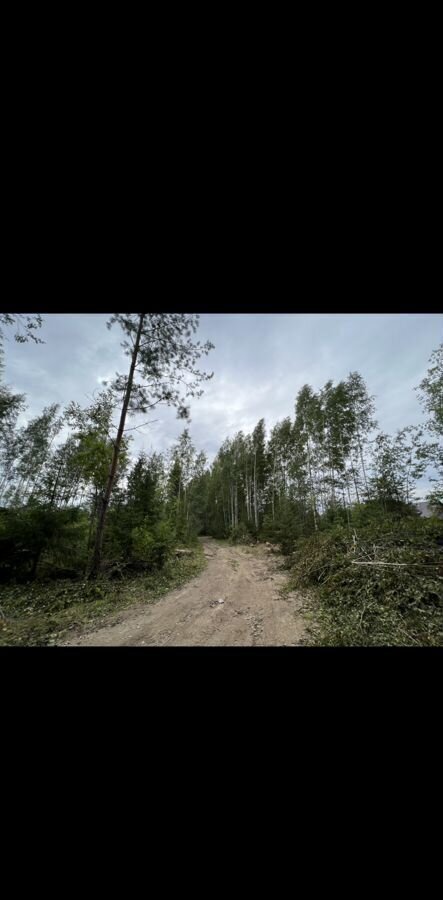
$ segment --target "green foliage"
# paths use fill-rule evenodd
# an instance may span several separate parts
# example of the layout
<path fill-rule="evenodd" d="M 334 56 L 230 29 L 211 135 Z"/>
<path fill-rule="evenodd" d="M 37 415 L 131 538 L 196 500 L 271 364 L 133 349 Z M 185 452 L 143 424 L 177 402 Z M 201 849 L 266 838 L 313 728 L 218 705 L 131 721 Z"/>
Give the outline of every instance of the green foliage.
<path fill-rule="evenodd" d="M 141 453 L 129 474 L 126 495 L 127 506 L 130 511 L 134 526 L 143 522 L 155 523 L 162 517 L 164 504 L 164 464 L 161 455 L 155 453 L 148 457 L 145 453 Z"/>
<path fill-rule="evenodd" d="M 347 528 L 340 526 L 299 542 L 291 559 L 293 588 L 315 587 L 318 603 L 317 617 L 321 628 L 319 643 L 326 645 L 443 645 L 443 523 L 437 519 L 385 516 L 383 520 L 378 519 L 349 532 Z"/>
<path fill-rule="evenodd" d="M 371 525 L 376 528 L 384 528 L 384 522 L 393 520 L 397 522 L 405 517 L 415 518 L 419 516 L 419 512 L 413 504 L 408 504 L 403 501 L 391 499 L 385 503 L 379 500 L 371 500 L 361 505 L 354 505 L 350 512 L 350 527 L 359 528 Z M 341 524 L 346 525 L 346 520 L 343 516 Z"/>
<path fill-rule="evenodd" d="M 40 328 L 42 324 L 42 318 L 40 314 L 31 315 L 27 314 L 14 314 L 0 313 L 0 348 L 3 337 L 3 326 L 14 326 L 16 330 L 14 336 L 15 340 L 19 343 L 24 343 L 30 340 L 36 343 L 45 343 L 34 332 Z"/>
<path fill-rule="evenodd" d="M 24 395 L 12 394 L 7 386 L 0 384 L 0 432 L 2 439 L 6 430 L 14 427 L 19 413 L 24 409 Z"/>
<path fill-rule="evenodd" d="M 231 527 L 229 534 L 230 543 L 235 544 L 250 544 L 254 542 L 254 527 L 249 527 L 243 522 L 241 522 L 236 526 Z"/>
<path fill-rule="evenodd" d="M 207 528 L 206 515 L 208 492 L 208 474 L 205 470 L 206 460 L 205 454 L 201 452 L 198 455 L 186 428 L 177 442 L 169 453 L 170 461 L 166 490 L 166 510 L 167 516 L 173 526 L 177 541 L 184 543 L 191 543 Z"/>
<path fill-rule="evenodd" d="M 127 356 L 132 359 L 136 336 L 140 329 L 140 341 L 137 356 L 137 373 L 140 380 L 131 384 L 128 409 L 130 413 L 139 412 L 145 414 L 159 403 L 165 403 L 176 407 L 179 418 L 187 418 L 188 412 L 186 401 L 188 397 L 200 396 L 202 391 L 198 389 L 201 382 L 209 380 L 213 375 L 195 369 L 196 364 L 201 357 L 207 355 L 214 346 L 210 341 L 204 343 L 192 341 L 192 334 L 197 331 L 199 316 L 194 314 L 170 313 L 157 313 L 133 314 L 113 314 L 108 323 L 108 329 L 117 324 L 121 327 L 124 337 L 122 346 Z M 125 395 L 128 385 L 128 376 L 118 374 L 112 384 L 112 391 L 117 395 Z M 186 382 L 185 392 L 180 389 L 185 384 L 184 373 L 193 378 Z"/>
<path fill-rule="evenodd" d="M 306 519 L 302 505 L 286 501 L 280 504 L 278 515 L 274 520 L 271 514 L 266 514 L 260 534 L 263 539 L 279 545 L 281 551 L 284 555 L 288 555 L 294 551 L 297 542 L 308 530 L 308 534 L 312 529 L 312 523 Z"/>
<path fill-rule="evenodd" d="M 443 436 L 443 343 L 432 354 L 429 361 L 431 363 L 426 376 L 420 384 L 418 389 L 420 401 L 429 416 L 428 425 L 429 429 L 440 436 Z"/>
<path fill-rule="evenodd" d="M 172 555 L 175 538 L 174 532 L 171 528 L 170 523 L 166 521 L 161 521 L 151 528 L 141 525 L 132 530 L 132 551 L 131 556 L 134 561 L 143 563 L 150 569 L 161 569 Z"/>
<path fill-rule="evenodd" d="M 102 489 L 105 484 L 112 456 L 113 448 L 112 443 L 97 433 L 92 431 L 79 436 L 76 449 L 72 456 L 72 465 L 77 468 L 82 478 L 86 483 L 90 483 L 98 489 Z"/>
<path fill-rule="evenodd" d="M 95 583 L 67 580 L 53 584 L 46 582 L 35 582 L 28 584 L 7 585 L 2 587 L 0 626 L 0 645 L 35 646 L 45 646 L 61 643 L 71 635 L 72 631 L 88 623 L 102 620 L 104 616 L 137 603 L 151 605 L 167 592 L 181 586 L 205 569 L 206 562 L 201 547 L 197 545 L 190 554 L 176 559 L 171 557 L 162 570 L 125 578 L 117 582 L 104 577 Z"/>
<path fill-rule="evenodd" d="M 433 352 L 429 361 L 430 365 L 427 374 L 418 387 L 420 401 L 428 415 L 426 426 L 427 431 L 431 439 L 422 445 L 422 454 L 427 463 L 433 465 L 437 476 L 430 479 L 434 484 L 427 498 L 431 506 L 437 512 L 443 515 L 443 342 L 437 350 Z"/>
<path fill-rule="evenodd" d="M 0 513 L 0 577 L 3 582 L 9 579 L 25 580 L 35 578 L 37 574 L 53 576 L 61 569 L 70 568 L 72 576 L 80 572 L 85 563 L 87 517 L 78 509 L 58 510 L 31 505 L 15 509 L 3 509 Z"/>

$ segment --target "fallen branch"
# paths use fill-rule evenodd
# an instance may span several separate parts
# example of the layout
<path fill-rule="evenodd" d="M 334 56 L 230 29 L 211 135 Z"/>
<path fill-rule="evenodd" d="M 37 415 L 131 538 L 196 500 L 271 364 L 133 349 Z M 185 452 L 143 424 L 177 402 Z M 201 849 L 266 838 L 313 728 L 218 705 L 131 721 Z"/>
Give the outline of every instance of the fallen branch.
<path fill-rule="evenodd" d="M 359 627 L 362 628 L 362 623 L 363 617 L 365 613 L 367 608 L 366 603 L 363 607 L 360 617 L 359 623 Z"/>
<path fill-rule="evenodd" d="M 388 566 L 397 567 L 409 567 L 432 568 L 439 568 L 443 563 L 429 564 L 423 564 L 401 563 L 393 563 L 373 561 L 369 562 L 363 561 L 357 561 L 351 560 L 351 564 L 356 565 Z"/>
<path fill-rule="evenodd" d="M 405 629 L 400 627 L 399 630 L 404 634 L 411 640 L 415 643 L 419 645 L 420 645 L 420 642 L 406 631 Z"/>

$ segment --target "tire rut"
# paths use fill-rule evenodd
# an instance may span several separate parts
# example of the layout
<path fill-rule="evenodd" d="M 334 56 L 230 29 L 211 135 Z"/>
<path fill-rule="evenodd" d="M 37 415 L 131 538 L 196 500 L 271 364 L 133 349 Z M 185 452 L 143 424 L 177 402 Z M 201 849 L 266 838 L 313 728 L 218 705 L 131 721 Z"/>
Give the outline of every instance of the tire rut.
<path fill-rule="evenodd" d="M 300 607 L 307 608 L 310 599 L 297 593 L 282 595 L 278 594 L 286 582 L 286 576 L 278 568 L 278 561 L 260 544 L 248 552 L 241 548 L 220 545 L 208 537 L 202 540 L 207 568 L 192 581 L 162 597 L 158 602 L 145 608 L 140 604 L 123 612 L 97 629 L 75 636 L 65 645 L 114 646 L 295 646 L 307 643 L 307 624 Z"/>

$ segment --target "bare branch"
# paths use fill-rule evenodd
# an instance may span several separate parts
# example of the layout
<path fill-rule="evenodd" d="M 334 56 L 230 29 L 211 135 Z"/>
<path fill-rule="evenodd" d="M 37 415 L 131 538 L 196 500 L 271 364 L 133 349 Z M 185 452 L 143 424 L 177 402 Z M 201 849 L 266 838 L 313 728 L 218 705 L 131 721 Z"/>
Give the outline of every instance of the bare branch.
<path fill-rule="evenodd" d="M 140 424 L 142 425 L 131 427 L 133 428 L 124 429 L 125 434 L 126 432 L 139 429 L 148 425 L 149 425 L 153 424 L 161 420 L 153 420 Z"/>
<path fill-rule="evenodd" d="M 357 561 L 351 560 L 351 564 L 355 565 L 359 565 L 399 567 L 408 567 L 431 568 L 440 568 L 442 565 L 442 563 L 430 564 L 423 564 L 401 563 L 394 563 L 371 561 Z"/>

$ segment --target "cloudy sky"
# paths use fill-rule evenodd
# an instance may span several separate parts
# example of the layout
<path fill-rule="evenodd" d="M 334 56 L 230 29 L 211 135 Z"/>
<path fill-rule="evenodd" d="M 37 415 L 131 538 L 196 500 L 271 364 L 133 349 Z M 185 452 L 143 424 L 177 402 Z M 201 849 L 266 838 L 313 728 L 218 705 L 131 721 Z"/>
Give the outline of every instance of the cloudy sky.
<path fill-rule="evenodd" d="M 225 436 L 252 429 L 260 418 L 264 416 L 268 428 L 286 416 L 293 416 L 295 397 L 303 384 L 308 383 L 317 391 L 329 379 L 339 381 L 356 369 L 364 377 L 370 394 L 375 395 L 377 418 L 381 429 L 393 433 L 397 428 L 424 421 L 414 388 L 426 374 L 430 354 L 443 340 L 443 316 L 432 314 L 205 314 L 201 314 L 198 336 L 200 340 L 211 340 L 216 347 L 202 363 L 205 371 L 214 371 L 213 380 L 207 383 L 204 396 L 192 402 L 190 432 L 197 448 L 204 450 L 211 462 Z M 9 341 L 5 341 L 5 380 L 16 392 L 26 393 L 29 405 L 26 418 L 36 415 L 49 403 L 58 402 L 63 406 L 72 399 L 87 406 L 94 391 L 99 391 L 103 379 L 112 378 L 116 371 L 127 372 L 128 362 L 120 347 L 121 333 L 119 327 L 106 328 L 107 315 L 82 314 L 46 314 L 41 332 L 46 345 L 16 344 L 8 328 Z M 178 421 L 173 410 L 162 407 L 153 411 L 151 425 L 135 433 L 132 453 L 136 454 L 140 448 L 166 450 L 183 430 L 183 422 Z M 427 482 L 423 481 L 419 495 L 426 493 Z"/>

